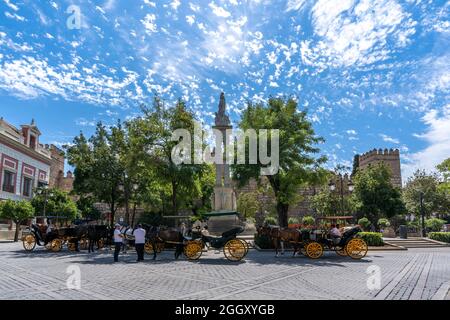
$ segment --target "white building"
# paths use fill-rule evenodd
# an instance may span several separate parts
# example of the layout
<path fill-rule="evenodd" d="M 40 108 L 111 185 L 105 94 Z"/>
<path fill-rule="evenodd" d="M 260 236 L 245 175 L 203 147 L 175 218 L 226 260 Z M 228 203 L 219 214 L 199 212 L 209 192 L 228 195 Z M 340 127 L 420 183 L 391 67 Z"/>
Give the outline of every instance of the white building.
<path fill-rule="evenodd" d="M 5 121 L 2 116 L 0 119 L 0 200 L 5 199 L 11 199 L 16 200 L 32 198 L 34 188 L 47 184 L 49 181 L 51 161 L 51 152 L 39 143 L 40 132 L 33 121 L 28 125 L 21 125 L 20 129 L 17 128 Z"/>

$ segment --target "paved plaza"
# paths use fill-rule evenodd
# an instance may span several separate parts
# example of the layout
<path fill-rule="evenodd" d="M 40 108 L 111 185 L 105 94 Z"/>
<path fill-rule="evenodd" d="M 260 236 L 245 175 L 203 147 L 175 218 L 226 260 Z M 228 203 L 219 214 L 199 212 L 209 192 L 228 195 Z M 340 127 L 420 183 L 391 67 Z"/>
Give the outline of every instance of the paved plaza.
<path fill-rule="evenodd" d="M 66 248 L 57 254 L 38 247 L 34 252 L 25 252 L 20 243 L 0 243 L 0 299 L 191 299 L 271 299 L 427 299 L 450 300 L 450 248 L 411 249 L 407 251 L 373 251 L 360 261 L 340 257 L 329 251 L 320 260 L 313 260 L 303 257 L 291 257 L 290 253 L 276 259 L 272 252 L 250 251 L 244 262 L 234 263 L 227 261 L 222 253 L 212 251 L 203 254 L 199 261 L 191 262 L 184 259 L 173 260 L 173 251 L 164 251 L 155 262 L 146 256 L 147 262 L 135 263 L 136 255 L 132 252 L 120 256 L 121 263 L 112 264 L 112 253 L 105 251 L 93 254 L 68 252 Z M 79 267 L 81 274 L 81 289 L 68 289 L 67 283 L 71 266 Z M 367 270 L 378 270 L 381 275 L 381 286 L 370 290 L 367 284 L 370 275 Z"/>

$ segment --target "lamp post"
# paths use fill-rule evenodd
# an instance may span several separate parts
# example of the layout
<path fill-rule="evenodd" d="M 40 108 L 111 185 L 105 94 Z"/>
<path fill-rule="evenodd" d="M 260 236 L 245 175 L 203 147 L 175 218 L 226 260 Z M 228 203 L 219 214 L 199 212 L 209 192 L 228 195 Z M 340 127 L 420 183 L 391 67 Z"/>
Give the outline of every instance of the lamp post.
<path fill-rule="evenodd" d="M 425 237 L 426 237 L 425 220 L 425 216 L 423 200 L 424 200 L 424 195 L 423 191 L 419 191 L 420 206 L 420 210 L 422 223 L 422 236 Z"/>
<path fill-rule="evenodd" d="M 123 192 L 124 192 L 125 201 L 126 217 L 126 223 L 129 224 L 129 207 L 130 191 L 128 187 L 123 183 L 122 183 L 120 184 L 119 185 L 119 190 Z M 134 183 L 132 185 L 132 191 L 136 192 L 139 186 L 137 185 L 139 184 Z"/>
<path fill-rule="evenodd" d="M 339 173 L 338 175 L 340 184 L 340 191 L 341 213 L 343 216 L 344 210 L 344 180 L 342 174 Z M 336 186 L 334 181 L 331 181 L 329 184 L 329 190 L 333 192 L 336 190 Z M 354 187 L 353 183 L 349 180 L 349 181 L 347 184 L 348 190 L 351 194 L 352 191 L 353 193 Z"/>
<path fill-rule="evenodd" d="M 45 219 L 46 215 L 46 207 L 48 199 L 48 184 L 45 184 L 39 189 L 37 193 L 41 195 L 44 195 L 43 215 Z"/>

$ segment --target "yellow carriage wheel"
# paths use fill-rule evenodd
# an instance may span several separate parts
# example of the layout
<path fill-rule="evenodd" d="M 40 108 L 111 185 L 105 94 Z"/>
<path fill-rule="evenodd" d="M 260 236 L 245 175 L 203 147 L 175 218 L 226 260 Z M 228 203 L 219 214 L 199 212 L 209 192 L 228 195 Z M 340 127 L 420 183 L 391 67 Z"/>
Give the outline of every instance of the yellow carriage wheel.
<path fill-rule="evenodd" d="M 57 252 L 61 251 L 63 243 L 61 239 L 55 239 L 50 242 L 50 250 L 54 252 Z"/>
<path fill-rule="evenodd" d="M 200 241 L 195 240 L 191 240 L 186 243 L 183 250 L 185 256 L 190 260 L 197 260 L 201 257 L 203 250 L 203 243 Z"/>
<path fill-rule="evenodd" d="M 31 251 L 35 248 L 36 244 L 36 239 L 34 235 L 30 234 L 28 235 L 26 235 L 23 239 L 23 246 L 26 251 Z"/>
<path fill-rule="evenodd" d="M 309 258 L 313 259 L 317 259 L 320 258 L 323 254 L 324 250 L 321 244 L 315 241 L 310 241 L 306 246 L 306 254 Z"/>
<path fill-rule="evenodd" d="M 363 239 L 359 238 L 353 238 L 346 244 L 345 249 L 346 253 L 353 259 L 361 259 L 366 256 L 366 255 L 368 251 L 368 247 L 366 243 Z"/>
<path fill-rule="evenodd" d="M 150 241 L 146 241 L 145 245 L 144 246 L 144 251 L 148 254 L 150 255 L 154 253 L 154 250 L 153 245 Z"/>
<path fill-rule="evenodd" d="M 75 242 L 71 242 L 69 241 L 67 245 L 67 246 L 70 251 L 74 251 L 76 250 L 76 246 Z"/>
<path fill-rule="evenodd" d="M 346 251 L 345 246 L 343 247 L 337 247 L 335 251 L 339 256 L 347 256 L 347 252 Z"/>
<path fill-rule="evenodd" d="M 81 250 L 85 250 L 88 249 L 88 240 L 84 238 L 82 238 L 79 242 L 79 247 Z"/>
<path fill-rule="evenodd" d="M 223 249 L 224 254 L 226 258 L 230 261 L 238 261 L 242 260 L 245 256 L 247 251 L 247 248 L 245 243 L 239 239 L 230 239 L 225 245 Z"/>

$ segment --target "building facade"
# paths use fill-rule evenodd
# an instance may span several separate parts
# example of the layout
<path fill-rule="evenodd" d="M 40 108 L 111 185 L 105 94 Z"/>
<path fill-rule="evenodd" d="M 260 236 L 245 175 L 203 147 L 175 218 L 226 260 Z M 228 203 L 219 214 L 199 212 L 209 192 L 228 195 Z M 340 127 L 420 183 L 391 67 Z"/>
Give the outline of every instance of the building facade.
<path fill-rule="evenodd" d="M 50 151 L 51 157 L 50 175 L 49 184 L 49 188 L 57 188 L 63 191 L 67 192 L 71 192 L 73 188 L 74 177 L 71 171 L 67 171 L 67 175 L 64 175 L 65 165 L 65 156 L 64 151 L 57 147 L 53 145 L 45 145 L 45 148 Z"/>
<path fill-rule="evenodd" d="M 15 127 L 7 122 L 2 118 L 0 118 L 0 200 L 5 199 L 19 200 L 32 198 L 34 189 L 49 183 L 51 160 L 51 152 L 39 143 L 40 132 L 33 120 L 30 125 L 21 125 L 20 129 Z"/>

